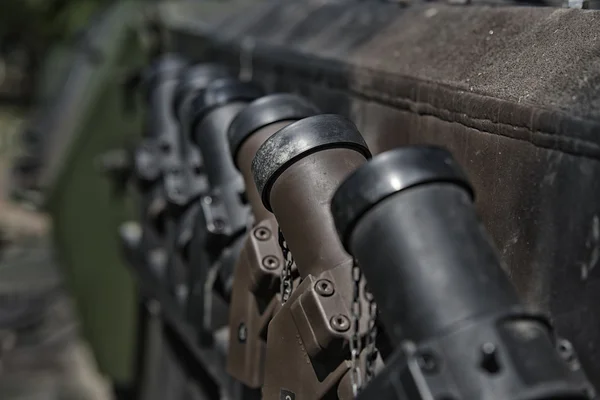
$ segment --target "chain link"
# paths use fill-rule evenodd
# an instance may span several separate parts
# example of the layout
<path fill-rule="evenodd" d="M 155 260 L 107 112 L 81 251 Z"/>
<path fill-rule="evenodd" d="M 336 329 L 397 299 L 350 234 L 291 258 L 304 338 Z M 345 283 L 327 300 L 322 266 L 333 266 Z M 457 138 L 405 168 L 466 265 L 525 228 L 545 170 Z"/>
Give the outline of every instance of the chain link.
<path fill-rule="evenodd" d="M 360 320 L 362 317 L 362 305 L 360 297 L 361 293 L 360 287 L 362 275 L 361 270 L 356 259 L 353 259 L 352 269 L 353 295 L 352 304 L 351 308 L 353 329 L 350 341 L 351 361 L 352 365 L 350 374 L 353 393 L 354 397 L 356 397 L 364 385 L 372 380 L 375 375 L 375 363 L 378 353 L 376 346 L 377 328 L 377 306 L 372 295 L 365 285 L 364 290 L 364 296 L 368 303 L 368 329 L 365 346 L 365 375 L 363 379 L 359 364 L 359 358 L 361 353 Z"/>
<path fill-rule="evenodd" d="M 352 323 L 353 327 L 352 331 L 352 335 L 350 339 L 351 365 L 351 369 L 350 374 L 353 396 L 356 397 L 362 388 L 362 376 L 359 364 L 359 358 L 361 351 L 360 324 L 360 320 L 362 316 L 362 305 L 360 299 L 360 293 L 361 271 L 355 258 L 352 265 L 353 296 L 351 308 Z"/>
<path fill-rule="evenodd" d="M 294 263 L 293 257 L 290 251 L 281 229 L 278 229 L 278 237 L 279 245 L 281 248 L 284 259 L 284 263 L 283 267 L 281 271 L 280 286 L 280 292 L 282 304 L 285 304 L 289 298 L 291 294 L 293 289 L 292 272 L 292 267 Z"/>
<path fill-rule="evenodd" d="M 365 293 L 365 297 L 369 303 L 369 309 L 368 332 L 367 341 L 365 346 L 367 350 L 366 359 L 366 363 L 365 384 L 370 382 L 375 375 L 375 363 L 378 353 L 376 346 L 377 328 L 376 319 L 377 321 L 377 307 L 374 298 L 366 285 L 364 289 Z"/>

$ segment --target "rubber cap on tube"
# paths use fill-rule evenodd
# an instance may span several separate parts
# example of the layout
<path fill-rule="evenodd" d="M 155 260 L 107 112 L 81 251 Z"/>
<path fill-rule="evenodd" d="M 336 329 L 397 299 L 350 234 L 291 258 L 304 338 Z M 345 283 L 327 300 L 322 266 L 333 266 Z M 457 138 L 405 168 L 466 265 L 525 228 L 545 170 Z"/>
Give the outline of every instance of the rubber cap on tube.
<path fill-rule="evenodd" d="M 304 98 L 300 96 L 292 94 L 283 93 L 269 95 L 258 99 L 254 101 L 238 114 L 231 124 L 228 131 L 228 137 L 233 160 L 236 160 L 237 153 L 246 139 L 262 127 L 278 122 L 288 120 L 297 120 L 311 116 L 319 113 L 318 108 Z"/>
<path fill-rule="evenodd" d="M 306 156 L 322 150 L 334 148 L 349 148 L 361 153 L 368 159 L 372 156 L 362 136 L 353 123 L 340 115 L 325 114 L 310 117 L 300 120 L 285 127 L 266 140 L 258 150 L 252 163 L 252 171 L 257 189 L 261 196 L 265 208 L 271 211 L 270 200 L 270 191 L 276 179 L 291 165 L 298 160 Z"/>
<path fill-rule="evenodd" d="M 332 199 L 331 208 L 336 228 L 344 246 L 348 251 L 348 241 L 352 231 L 360 217 L 382 200 L 398 192 L 423 184 L 448 182 L 463 187 L 473 199 L 474 192 L 466 176 L 449 151 L 440 147 L 430 146 L 412 146 L 395 149 L 378 155 L 352 173 L 340 186 L 336 191 Z"/>

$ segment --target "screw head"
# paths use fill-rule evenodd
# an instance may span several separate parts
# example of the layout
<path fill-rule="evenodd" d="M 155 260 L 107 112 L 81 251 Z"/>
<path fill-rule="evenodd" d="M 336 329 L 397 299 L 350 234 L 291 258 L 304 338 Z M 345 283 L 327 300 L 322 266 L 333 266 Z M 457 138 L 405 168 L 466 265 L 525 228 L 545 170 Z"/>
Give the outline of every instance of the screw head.
<path fill-rule="evenodd" d="M 572 345 L 570 342 L 564 339 L 559 339 L 557 346 L 559 353 L 566 361 L 568 361 L 573 357 L 574 353 Z"/>
<path fill-rule="evenodd" d="M 436 357 L 433 352 L 428 350 L 424 350 L 419 353 L 417 357 L 417 362 L 422 371 L 431 374 L 438 372 L 438 363 Z"/>
<path fill-rule="evenodd" d="M 247 339 L 247 335 L 248 333 L 246 325 L 242 322 L 241 322 L 238 328 L 238 341 L 241 343 L 245 343 Z"/>
<path fill-rule="evenodd" d="M 262 265 L 267 269 L 270 270 L 274 270 L 278 268 L 280 264 L 279 259 L 273 255 L 269 255 L 264 257 L 262 261 Z"/>
<path fill-rule="evenodd" d="M 257 227 L 254 231 L 253 233 L 256 239 L 261 240 L 259 241 L 264 241 L 268 240 L 271 236 L 271 232 L 268 228 L 264 227 Z"/>
<path fill-rule="evenodd" d="M 338 314 L 338 315 L 333 316 L 330 321 L 330 324 L 331 328 L 337 332 L 342 333 L 348 331 L 350 328 L 350 321 L 348 317 L 342 314 Z"/>
<path fill-rule="evenodd" d="M 321 296 L 326 297 L 333 295 L 335 291 L 333 283 L 330 280 L 326 279 L 319 279 L 315 284 L 314 288 L 317 293 Z"/>

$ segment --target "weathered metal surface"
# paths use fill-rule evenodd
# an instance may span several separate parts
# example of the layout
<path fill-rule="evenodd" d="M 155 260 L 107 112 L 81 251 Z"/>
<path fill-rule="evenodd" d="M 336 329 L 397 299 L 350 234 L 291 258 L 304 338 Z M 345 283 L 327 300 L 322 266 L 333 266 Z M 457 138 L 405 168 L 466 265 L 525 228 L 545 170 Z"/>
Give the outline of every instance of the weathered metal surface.
<path fill-rule="evenodd" d="M 527 305 L 550 313 L 559 333 L 571 340 L 595 384 L 600 386 L 600 318 L 598 312 L 600 277 L 597 266 L 600 256 L 600 206 L 596 200 L 600 191 L 600 86 L 598 12 L 590 11 L 525 7 L 496 8 L 479 6 L 459 7 L 427 3 L 406 8 L 397 4 L 303 1 L 290 3 L 274 2 L 248 7 L 228 16 L 230 5 L 220 14 L 164 13 L 175 34 L 175 47 L 194 57 L 224 61 L 274 91 L 301 92 L 313 101 L 325 112 L 334 112 L 349 116 L 356 123 L 374 153 L 405 144 L 428 143 L 446 146 L 465 168 L 475 188 L 479 211 L 501 254 L 503 262 Z"/>

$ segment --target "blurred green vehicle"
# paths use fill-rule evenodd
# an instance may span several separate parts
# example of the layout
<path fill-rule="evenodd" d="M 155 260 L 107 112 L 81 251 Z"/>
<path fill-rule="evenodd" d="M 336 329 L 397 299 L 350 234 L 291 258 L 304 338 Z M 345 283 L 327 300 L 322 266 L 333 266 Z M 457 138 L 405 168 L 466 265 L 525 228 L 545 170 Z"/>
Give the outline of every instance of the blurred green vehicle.
<path fill-rule="evenodd" d="M 141 131 L 140 119 L 136 110 L 130 107 L 123 85 L 129 73 L 144 62 L 137 30 L 133 28 L 141 15 L 136 1 L 76 0 L 72 1 L 10 0 L 0 5 L 0 47 L 4 62 L 23 72 L 28 82 L 16 86 L 5 84 L 7 99 L 33 100 L 37 105 L 23 133 L 23 152 L 14 169 L 16 196 L 49 212 L 53 221 L 54 241 L 69 289 L 75 298 L 84 336 L 92 346 L 101 371 L 118 386 L 129 386 L 132 377 L 135 319 L 132 281 L 119 255 L 116 233 L 118 224 L 128 213 L 127 200 L 114 201 L 113 189 L 91 160 L 110 148 L 119 147 Z"/>

